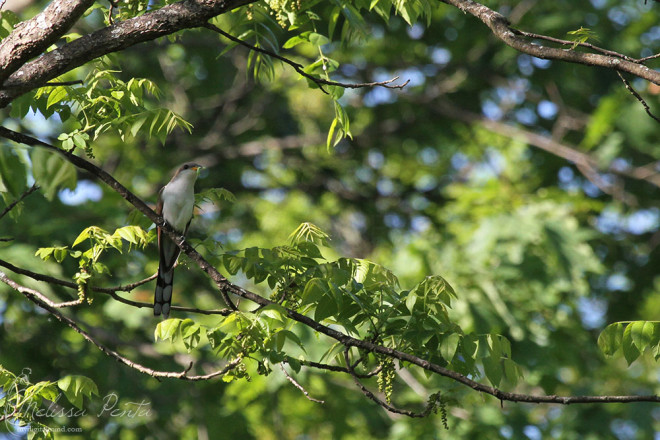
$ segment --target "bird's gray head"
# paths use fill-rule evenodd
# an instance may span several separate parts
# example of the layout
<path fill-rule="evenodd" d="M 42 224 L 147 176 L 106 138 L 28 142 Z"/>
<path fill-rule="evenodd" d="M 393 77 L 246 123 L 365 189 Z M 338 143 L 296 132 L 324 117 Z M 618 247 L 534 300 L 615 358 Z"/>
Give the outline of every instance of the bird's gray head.
<path fill-rule="evenodd" d="M 196 179 L 198 174 L 198 170 L 204 167 L 196 163 L 190 162 L 182 165 L 178 168 L 172 180 L 181 177 Z"/>

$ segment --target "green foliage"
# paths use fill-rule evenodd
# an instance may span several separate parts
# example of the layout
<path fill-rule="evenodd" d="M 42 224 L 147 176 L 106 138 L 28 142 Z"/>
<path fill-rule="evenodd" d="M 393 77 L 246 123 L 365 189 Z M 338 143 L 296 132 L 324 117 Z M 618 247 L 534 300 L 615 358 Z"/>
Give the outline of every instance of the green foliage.
<path fill-rule="evenodd" d="M 505 378 L 514 385 L 523 371 L 512 360 L 510 344 L 506 338 L 496 335 L 466 335 L 458 325 L 449 318 L 448 309 L 452 298 L 457 298 L 453 288 L 440 276 L 429 276 L 409 291 L 400 291 L 398 278 L 384 267 L 366 260 L 344 258 L 334 261 L 326 261 L 316 244 L 327 244 L 328 235 L 313 224 L 303 223 L 290 235 L 291 244 L 270 249 L 248 248 L 240 252 L 233 251 L 223 254 L 223 263 L 228 273 L 235 276 L 239 271 L 256 284 L 266 282 L 272 291 L 271 299 L 284 306 L 308 315 L 318 322 L 342 327 L 348 334 L 357 336 L 368 334 L 381 343 L 474 376 L 480 376 L 478 366 L 482 361 L 486 377 L 496 386 Z M 300 337 L 288 329 L 293 325 L 282 308 L 272 306 L 250 313 L 244 312 L 228 316 L 219 327 L 205 332 L 215 352 L 225 357 L 242 357 L 250 360 L 258 352 L 261 372 L 268 365 L 293 357 L 282 351 L 285 341 L 290 340 L 304 350 Z M 156 332 L 157 338 L 176 341 L 181 333 L 182 322 L 170 320 L 160 324 Z M 384 366 L 380 385 L 391 399 L 392 369 L 382 362 Z M 193 321 L 187 320 L 197 340 L 184 342 L 187 349 L 197 346 L 199 331 Z M 329 352 L 323 358 L 342 364 L 342 352 Z"/>
<path fill-rule="evenodd" d="M 99 395 L 97 386 L 92 380 L 84 376 L 78 375 L 69 375 L 58 379 L 57 384 L 58 388 L 62 390 L 69 401 L 79 409 L 83 409 L 83 397 L 91 398 Z"/>
<path fill-rule="evenodd" d="M 59 414 L 81 414 L 71 410 L 62 409 L 63 402 L 59 402 L 60 389 L 64 394 L 67 400 L 79 410 L 83 410 L 83 397 L 99 396 L 97 385 L 88 377 L 77 375 L 67 375 L 56 381 L 41 381 L 34 384 L 30 382 L 30 369 L 24 369 L 21 374 L 17 375 L 0 365 L 0 388 L 2 395 L 0 399 L 0 413 L 10 421 L 18 421 L 19 426 L 31 425 L 32 432 L 38 433 L 38 438 L 55 439 L 54 435 L 49 426 L 43 422 Z M 55 402 L 59 405 L 54 408 Z"/>
<path fill-rule="evenodd" d="M 656 321 L 634 321 L 630 322 L 619 322 L 608 325 L 601 333 L 598 339 L 598 344 L 602 352 L 609 357 L 614 356 L 617 352 L 621 352 L 629 365 L 633 363 L 642 354 L 648 352 L 652 353 L 656 361 L 660 359 L 660 322 Z"/>
<path fill-rule="evenodd" d="M 179 319 L 169 319 L 159 323 L 156 327 L 154 334 L 155 340 L 168 340 L 173 343 L 180 339 L 182 340 L 185 347 L 189 352 L 198 345 L 201 335 L 201 327 L 192 320 L 188 319 L 183 320 Z"/>
<path fill-rule="evenodd" d="M 44 149 L 38 148 L 31 151 L 30 157 L 32 165 L 32 173 L 35 180 L 40 186 L 46 199 L 52 201 L 58 190 L 62 188 L 75 189 L 77 182 L 77 176 L 75 168 L 72 164 L 55 154 Z"/>
<path fill-rule="evenodd" d="M 579 29 L 572 31 L 567 32 L 571 41 L 574 41 L 574 45 L 572 47 L 573 51 L 580 43 L 586 43 L 590 39 L 595 41 L 599 41 L 597 34 L 592 30 L 588 28 L 581 27 Z"/>
<path fill-rule="evenodd" d="M 18 22 L 20 21 L 18 16 L 14 12 L 7 10 L 2 10 L 0 13 L 0 40 L 5 38 L 11 33 Z"/>
<path fill-rule="evenodd" d="M 195 194 L 195 204 L 199 205 L 205 202 L 208 202 L 214 204 L 219 204 L 226 201 L 226 202 L 235 203 L 236 201 L 236 196 L 225 188 L 209 188 Z"/>
<path fill-rule="evenodd" d="M 60 264 L 68 256 L 78 260 L 79 271 L 74 276 L 74 280 L 78 286 L 78 290 L 80 298 L 86 297 L 88 293 L 87 287 L 95 274 L 110 274 L 108 267 L 99 260 L 107 249 L 114 249 L 122 253 L 124 247 L 122 239 L 129 244 L 128 253 L 134 248 L 143 248 L 156 237 L 153 231 L 147 232 L 138 226 L 129 225 L 116 229 L 112 235 L 98 226 L 91 226 L 84 229 L 77 237 L 71 246 L 73 248 L 87 241 L 89 245 L 88 249 L 84 251 L 69 249 L 67 246 L 40 248 L 34 254 L 47 262 L 51 257 Z M 88 303 L 92 301 L 92 297 L 87 297 Z"/>
<path fill-rule="evenodd" d="M 27 184 L 27 175 L 23 162 L 18 153 L 6 148 L 0 148 L 0 192 L 6 204 L 10 203 L 17 199 L 26 188 Z"/>
<path fill-rule="evenodd" d="M 123 141 L 146 134 L 150 137 L 157 137 L 163 144 L 166 138 L 176 127 L 190 132 L 193 126 L 171 110 L 154 106 L 150 100 L 159 98 L 160 93 L 156 84 L 148 79 L 132 78 L 126 82 L 117 77 L 118 71 L 112 70 L 93 70 L 86 78 L 81 86 L 62 86 L 46 87 L 21 97 L 18 105 L 12 106 L 12 117 L 23 118 L 29 111 L 40 112 L 47 117 L 56 112 L 64 122 L 74 117 L 76 128 L 67 133 L 63 133 L 58 136 L 63 149 L 70 150 L 81 147 L 91 158 L 93 154 L 90 142 L 97 139 L 104 133 L 118 135 Z"/>
<path fill-rule="evenodd" d="M 191 383 L 172 379 L 159 382 L 115 362 L 58 321 L 46 317 L 13 290 L 0 283 L 1 362 L 13 372 L 29 365 L 50 379 L 84 373 L 102 389 L 113 388 L 125 401 L 150 402 L 150 418 L 66 418 L 63 425 L 80 427 L 91 436 L 126 437 L 289 439 L 367 439 L 436 438 L 451 417 L 451 438 L 524 438 L 533 425 L 543 438 L 650 438 L 660 430 L 653 405 L 577 405 L 566 408 L 506 404 L 503 412 L 498 401 L 415 366 L 355 349 L 351 352 L 359 374 L 382 367 L 380 376 L 362 380 L 365 386 L 402 408 L 421 408 L 426 400 L 429 418 L 387 417 L 381 408 L 361 396 L 348 375 L 312 367 L 314 361 L 344 368 L 343 345 L 288 319 L 288 308 L 353 336 L 408 352 L 507 391 L 553 395 L 616 395 L 652 392 L 657 387 L 658 317 L 657 187 L 625 173 L 651 170 L 660 153 L 657 127 L 617 78 L 586 66 L 536 60 L 493 40 L 491 30 L 449 4 L 422 0 L 284 1 L 254 2 L 221 15 L 211 22 L 254 45 L 289 58 L 316 79 L 356 83 L 400 77 L 412 82 L 402 90 L 328 86 L 301 79 L 294 69 L 267 55 L 228 45 L 206 29 L 187 30 L 64 74 L 60 81 L 86 78 L 82 86 L 47 87 L 13 101 L 5 126 L 60 143 L 77 154 L 95 154 L 97 163 L 137 194 L 151 201 L 167 178 L 163 171 L 196 157 L 212 167 L 197 185 L 205 190 L 195 198 L 205 212 L 190 225 L 189 242 L 234 282 L 278 303 L 261 309 L 241 300 L 241 312 L 225 317 L 173 311 L 173 318 L 158 325 L 147 308 L 132 308 L 105 295 L 96 295 L 94 306 L 63 310 L 104 343 L 151 368 L 179 372 L 193 361 L 194 374 L 206 374 L 208 366 L 239 358 L 240 365 L 219 380 Z M 78 272 L 82 291 L 91 278 L 98 286 L 109 275 L 120 285 L 144 278 L 157 270 L 157 252 L 134 230 L 107 232 L 128 224 L 147 229 L 152 223 L 136 210 L 126 218 L 125 204 L 106 186 L 101 201 L 70 206 L 55 198 L 59 188 L 75 186 L 74 175 L 47 155 L 3 145 L 0 149 L 0 190 L 6 204 L 16 200 L 34 179 L 42 187 L 10 212 L 19 222 L 2 222 L 2 260 L 59 278 Z M 638 57 L 659 52 L 653 34 L 658 15 L 643 2 L 625 6 L 536 2 L 530 12 L 498 0 L 484 4 L 506 15 L 518 28 L 558 37 L 589 22 L 589 27 L 567 35 L 576 45 L 600 37 L 600 46 Z M 200 271 L 176 269 L 174 302 L 203 310 L 223 307 L 214 285 Z M 585 169 L 539 148 L 545 140 L 589 154 L 612 195 L 600 192 Z M 59 46 L 108 21 L 108 2 L 96 4 Z M 174 1 L 117 3 L 111 16 L 117 23 Z M 64 289 L 8 272 L 8 276 L 57 300 Z M 327 403 L 314 404 L 278 370 L 284 363 L 302 388 Z M 153 283 L 127 293 L 132 301 L 151 301 Z M 2 11 L 0 34 L 5 35 L 18 20 Z M 600 347 L 608 356 L 621 354 L 632 366 L 601 356 Z M 650 104 L 652 89 L 636 88 Z M 595 331 L 612 321 L 597 344 Z M 101 403 L 90 390 L 90 405 Z"/>

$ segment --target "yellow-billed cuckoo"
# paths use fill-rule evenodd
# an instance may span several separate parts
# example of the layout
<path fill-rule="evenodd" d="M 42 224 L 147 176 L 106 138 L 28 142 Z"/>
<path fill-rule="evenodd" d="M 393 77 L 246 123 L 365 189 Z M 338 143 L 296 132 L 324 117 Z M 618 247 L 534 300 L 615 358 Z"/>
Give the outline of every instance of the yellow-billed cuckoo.
<path fill-rule="evenodd" d="M 193 216 L 194 200 L 194 184 L 201 166 L 195 163 L 186 163 L 179 168 L 168 184 L 163 187 L 159 193 L 158 202 L 156 212 L 163 216 L 164 220 L 179 233 L 185 235 L 187 231 Z M 180 252 L 179 248 L 169 236 L 161 231 L 158 226 L 159 264 L 157 282 L 154 299 L 154 316 L 162 314 L 166 319 L 169 315 L 172 293 L 174 267 Z"/>

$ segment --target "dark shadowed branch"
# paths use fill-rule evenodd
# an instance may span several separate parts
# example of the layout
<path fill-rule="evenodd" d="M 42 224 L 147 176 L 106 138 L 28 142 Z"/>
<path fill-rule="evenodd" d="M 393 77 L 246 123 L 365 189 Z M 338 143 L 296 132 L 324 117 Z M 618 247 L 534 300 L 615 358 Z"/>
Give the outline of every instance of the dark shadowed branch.
<path fill-rule="evenodd" d="M 9 212 L 24 199 L 28 196 L 40 188 L 39 187 L 36 183 L 34 184 L 33 184 L 31 188 L 22 193 L 20 197 L 16 200 L 8 205 L 0 214 L 0 219 L 6 215 Z"/>
<path fill-rule="evenodd" d="M 253 51 L 262 53 L 279 60 L 293 67 L 298 74 L 316 83 L 326 95 L 328 92 L 322 88 L 323 85 L 336 86 L 344 88 L 356 88 L 375 87 L 377 86 L 394 89 L 403 89 L 411 80 L 407 80 L 401 84 L 391 84 L 399 79 L 398 76 L 386 81 L 363 83 L 342 83 L 324 79 L 310 74 L 304 71 L 304 66 L 274 52 L 254 46 L 224 31 L 211 23 L 206 23 L 205 27 L 223 36 L 228 39 Z"/>
<path fill-rule="evenodd" d="M 170 372 L 154 370 L 129 359 L 100 343 L 84 330 L 72 319 L 59 312 L 44 295 L 37 291 L 21 285 L 8 278 L 6 274 L 0 271 L 0 281 L 6 284 L 13 289 L 21 293 L 28 299 L 77 332 L 86 340 L 92 343 L 101 351 L 119 362 L 132 368 L 140 372 L 156 378 L 174 378 L 183 380 L 194 381 L 207 380 L 224 374 L 239 365 L 242 360 L 238 358 L 229 362 L 222 368 L 215 372 L 205 375 L 195 375 L 191 376 L 187 374 L 193 366 L 192 362 L 185 370 L 178 372 Z"/>

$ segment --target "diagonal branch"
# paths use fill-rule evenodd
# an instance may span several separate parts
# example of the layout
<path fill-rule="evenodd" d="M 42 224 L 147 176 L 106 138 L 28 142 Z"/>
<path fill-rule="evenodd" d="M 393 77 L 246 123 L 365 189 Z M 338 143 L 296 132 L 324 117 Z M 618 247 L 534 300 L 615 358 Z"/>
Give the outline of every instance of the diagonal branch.
<path fill-rule="evenodd" d="M 125 49 L 129 47 L 183 30 L 203 26 L 209 19 L 244 5 L 251 3 L 257 0 L 231 0 L 219 1 L 197 0 L 183 0 L 178 2 L 169 4 L 134 18 L 122 21 L 80 37 L 50 52 L 45 53 L 38 58 L 22 66 L 7 79 L 0 90 L 0 108 L 6 107 L 13 99 L 71 70 L 99 57 Z"/>
<path fill-rule="evenodd" d="M 329 93 L 322 87 L 323 85 L 336 86 L 344 88 L 362 88 L 379 86 L 392 89 L 403 89 L 410 81 L 409 79 L 402 84 L 391 84 L 400 78 L 398 76 L 389 80 L 376 82 L 364 83 L 345 83 L 337 82 L 320 78 L 305 72 L 302 65 L 276 53 L 265 49 L 254 46 L 224 31 L 211 23 L 207 23 L 203 26 L 225 37 L 226 38 L 251 50 L 262 53 L 279 60 L 291 66 L 302 76 L 316 83 L 325 94 Z"/>
<path fill-rule="evenodd" d="M 293 378 L 286 370 L 283 364 L 280 362 L 280 367 L 286 378 L 290 382 L 298 389 L 302 392 L 307 399 L 313 402 L 323 404 L 325 403 L 325 401 L 316 399 L 310 396 L 308 391 Z"/>
<path fill-rule="evenodd" d="M 433 409 L 433 405 L 427 405 L 423 412 L 418 413 L 408 410 L 397 408 L 380 399 L 361 383 L 350 362 L 349 353 L 350 349 L 348 346 L 344 351 L 344 358 L 347 365 L 349 374 L 351 375 L 357 387 L 361 390 L 364 395 L 388 411 L 397 414 L 401 414 L 413 418 L 423 418 L 429 415 Z"/>
<path fill-rule="evenodd" d="M 8 205 L 0 214 L 0 219 L 6 215 L 9 212 L 18 204 L 24 199 L 31 194 L 40 188 L 36 183 L 34 184 L 33 184 L 31 188 L 22 193 L 20 197 L 16 200 Z"/>
<path fill-rule="evenodd" d="M 5 127 L 0 127 L 0 136 L 16 142 L 35 147 L 41 147 L 57 153 L 61 155 L 72 164 L 91 173 L 96 176 L 145 215 L 165 232 L 181 247 L 181 243 L 185 243 L 190 253 L 187 255 L 196 255 L 201 259 L 201 255 L 189 245 L 185 242 L 184 237 L 180 236 L 173 228 L 164 221 L 163 217 L 158 215 L 143 201 L 132 193 L 109 174 L 97 166 L 74 154 L 32 137 L 10 130 Z M 225 302 L 231 309 L 236 310 L 236 306 L 232 303 L 223 287 L 227 280 L 215 270 L 217 276 L 212 278 L 218 286 Z M 208 268 L 214 269 L 209 263 L 205 263 Z"/>
<path fill-rule="evenodd" d="M 497 388 L 485 385 L 455 371 L 448 369 L 412 354 L 404 352 L 366 340 L 357 339 L 333 328 L 322 324 L 292 309 L 284 308 L 287 317 L 337 341 L 346 347 L 356 347 L 369 352 L 380 354 L 412 364 L 460 383 L 476 391 L 491 395 L 502 401 L 563 404 L 594 403 L 660 402 L 660 395 L 593 396 L 575 396 L 533 395 L 505 392 Z M 207 261 L 180 235 L 167 224 L 149 207 L 106 172 L 86 160 L 32 137 L 12 131 L 4 127 L 0 127 L 0 136 L 18 142 L 33 146 L 41 146 L 60 153 L 73 164 L 95 175 L 158 225 L 182 250 L 195 263 L 215 282 L 224 297 L 230 292 L 261 306 L 276 305 L 277 303 L 232 283 Z M 62 316 L 56 309 L 42 303 L 49 312 Z M 30 300 L 38 301 L 35 297 L 29 296 Z M 98 347 L 106 352 L 106 347 Z"/>
<path fill-rule="evenodd" d="M 68 31 L 71 27 L 94 2 L 94 0 L 54 0 L 40 13 L 31 19 L 18 24 L 12 32 L 0 44 L 0 84 L 30 59 L 40 54 L 57 41 L 64 33 Z"/>
<path fill-rule="evenodd" d="M 192 367 L 192 363 L 184 370 L 180 372 L 170 372 L 155 370 L 142 365 L 125 357 L 95 340 L 90 334 L 78 326 L 75 321 L 59 312 L 44 295 L 37 291 L 21 285 L 8 278 L 4 272 L 0 271 L 0 281 L 22 294 L 28 299 L 74 330 L 104 353 L 121 363 L 142 373 L 147 374 L 155 378 L 173 378 L 190 381 L 198 381 L 207 380 L 224 374 L 237 366 L 243 361 L 240 357 L 229 362 L 221 369 L 210 374 L 189 376 L 188 373 Z"/>
<path fill-rule="evenodd" d="M 649 68 L 641 64 L 641 60 L 630 60 L 623 55 L 616 55 L 597 53 L 586 53 L 562 49 L 535 44 L 527 40 L 524 33 L 510 27 L 508 20 L 497 12 L 483 5 L 472 0 L 439 0 L 442 2 L 455 7 L 466 13 L 470 14 L 477 18 L 490 28 L 494 35 L 506 44 L 520 52 L 544 59 L 556 60 L 592 66 L 602 67 L 621 72 L 625 72 L 647 80 L 660 86 L 660 71 Z M 533 34 L 537 40 L 540 36 Z"/>
<path fill-rule="evenodd" d="M 627 90 L 641 103 L 645 110 L 648 115 L 657 122 L 660 122 L 660 118 L 656 116 L 652 113 L 650 108 L 646 101 L 642 97 L 632 86 L 628 80 L 619 72 L 616 72 L 624 84 Z"/>
<path fill-rule="evenodd" d="M 433 110 L 444 116 L 467 123 L 478 123 L 488 130 L 512 138 L 522 139 L 530 145 L 536 147 L 554 155 L 570 161 L 588 172 L 597 174 L 600 167 L 596 159 L 572 146 L 557 141 L 549 137 L 505 123 L 485 118 L 481 115 L 462 109 L 446 101 L 439 101 L 433 106 Z M 623 166 L 611 166 L 605 170 L 599 170 L 627 177 L 645 181 L 660 188 L 660 174 L 656 169 L 657 163 L 653 163 L 642 167 Z M 602 182 L 608 193 L 612 191 L 609 184 Z M 593 175 L 586 176 L 592 182 Z M 593 183 L 598 186 L 602 184 Z"/>

